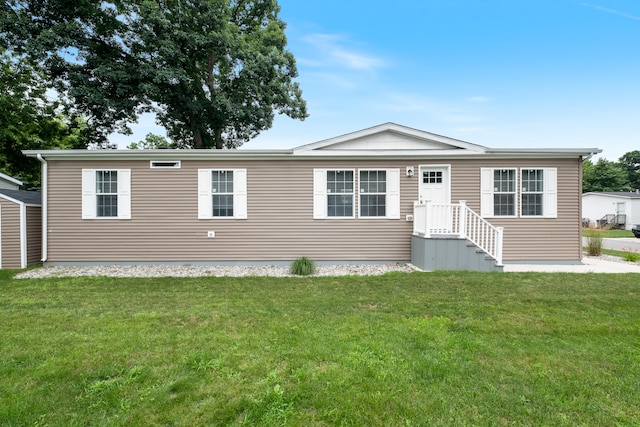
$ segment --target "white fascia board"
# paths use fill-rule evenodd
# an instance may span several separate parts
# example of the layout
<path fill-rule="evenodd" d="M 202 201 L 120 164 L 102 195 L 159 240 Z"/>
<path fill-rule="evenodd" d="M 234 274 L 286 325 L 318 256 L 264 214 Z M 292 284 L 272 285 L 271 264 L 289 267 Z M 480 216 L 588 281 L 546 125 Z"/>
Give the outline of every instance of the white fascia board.
<path fill-rule="evenodd" d="M 482 156 L 483 153 L 471 152 L 464 150 L 319 150 L 295 154 L 294 157 L 299 158 L 309 157 L 310 158 L 376 158 L 382 157 L 387 158 L 423 158 L 427 157 L 432 158 L 436 157 L 443 158 L 456 158 L 468 156 L 473 157 Z"/>
<path fill-rule="evenodd" d="M 566 157 L 589 156 L 601 153 L 603 149 L 595 148 L 492 148 L 487 150 L 486 154 L 489 156 L 516 157 L 534 157 L 538 158 L 542 157 L 553 158 Z"/>
<path fill-rule="evenodd" d="M 179 160 L 255 160 L 286 157 L 292 155 L 292 150 L 213 150 L 209 149 L 187 150 L 175 150 L 169 149 L 167 150 L 45 150 L 41 151 L 37 150 L 24 150 L 22 153 L 29 157 L 36 157 L 39 153 L 45 160 L 160 160 L 164 159 Z"/>
<path fill-rule="evenodd" d="M 308 154 L 313 151 L 325 151 L 324 148 L 334 145 L 339 145 L 346 142 L 363 138 L 384 132 L 390 131 L 400 135 L 404 135 L 423 140 L 440 143 L 475 152 L 483 152 L 487 150 L 486 147 L 447 137 L 391 123 L 387 123 L 336 137 L 297 147 L 293 149 L 294 154 Z"/>
<path fill-rule="evenodd" d="M 24 185 L 22 181 L 19 180 L 2 173 L 0 173 L 0 179 L 10 182 L 19 186 L 23 186 Z"/>
<path fill-rule="evenodd" d="M 15 203 L 19 205 L 20 206 L 25 206 L 26 204 L 23 202 L 8 196 L 0 193 L 0 198 L 2 198 L 13 203 Z M 26 205 L 28 206 L 39 206 L 41 205 Z"/>

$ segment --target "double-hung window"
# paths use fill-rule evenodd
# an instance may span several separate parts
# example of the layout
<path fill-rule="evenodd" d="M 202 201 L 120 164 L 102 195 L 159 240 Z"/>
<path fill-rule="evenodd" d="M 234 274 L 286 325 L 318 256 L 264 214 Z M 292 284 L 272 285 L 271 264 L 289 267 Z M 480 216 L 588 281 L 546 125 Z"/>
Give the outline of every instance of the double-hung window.
<path fill-rule="evenodd" d="M 522 216 L 543 216 L 544 178 L 544 171 L 541 169 L 524 169 L 521 173 L 521 212 Z"/>
<path fill-rule="evenodd" d="M 400 215 L 400 176 L 399 169 L 314 169 L 313 179 L 314 198 L 313 215 L 314 219 L 328 219 L 332 218 L 353 219 L 357 217 L 362 218 L 385 218 L 398 219 Z"/>
<path fill-rule="evenodd" d="M 538 217 L 553 218 L 557 217 L 557 168 L 523 168 L 519 170 L 506 168 L 481 168 L 481 215 L 485 217 Z"/>
<path fill-rule="evenodd" d="M 493 171 L 493 207 L 495 216 L 516 216 L 516 169 L 497 169 Z"/>
<path fill-rule="evenodd" d="M 327 192 L 327 217 L 335 217 L 352 218 L 354 215 L 354 170 L 330 170 L 326 172 Z"/>
<path fill-rule="evenodd" d="M 247 174 L 246 169 L 198 169 L 198 218 L 203 219 L 220 218 L 243 219 L 247 219 Z"/>
<path fill-rule="evenodd" d="M 557 217 L 557 168 L 523 168 L 521 171 L 521 216 L 525 217 L 542 217 L 553 218 Z"/>
<path fill-rule="evenodd" d="M 131 219 L 131 173 L 130 169 L 82 169 L 82 219 L 97 219 L 101 218 L 110 219 Z"/>
<path fill-rule="evenodd" d="M 386 170 L 359 170 L 360 186 L 360 217 L 386 217 L 386 200 L 387 174 Z"/>

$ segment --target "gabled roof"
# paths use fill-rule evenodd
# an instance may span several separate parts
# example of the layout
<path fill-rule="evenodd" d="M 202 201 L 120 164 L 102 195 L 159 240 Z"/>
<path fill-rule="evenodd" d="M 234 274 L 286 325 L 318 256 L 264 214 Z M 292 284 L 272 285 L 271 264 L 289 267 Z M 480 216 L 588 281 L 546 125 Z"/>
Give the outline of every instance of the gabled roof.
<path fill-rule="evenodd" d="M 5 181 L 9 182 L 18 186 L 22 186 L 23 184 L 23 182 L 19 180 L 2 173 L 0 173 L 0 179 Z"/>
<path fill-rule="evenodd" d="M 403 126 L 393 123 L 387 123 L 325 140 L 301 146 L 293 149 L 293 155 L 334 155 L 338 156 L 370 153 L 393 154 L 407 153 L 418 154 L 422 153 L 427 154 L 480 154 L 488 151 L 486 147 Z"/>
<path fill-rule="evenodd" d="M 0 189 L 0 196 L 12 201 L 19 203 L 23 203 L 29 205 L 41 205 L 41 193 L 36 191 L 8 190 L 10 189 Z"/>
<path fill-rule="evenodd" d="M 640 199 L 640 192 L 587 192 L 589 193 L 585 193 L 581 196 L 592 195 L 596 195 L 610 197 L 626 198 L 635 199 Z"/>
<path fill-rule="evenodd" d="M 213 150 L 209 149 L 153 150 L 23 150 L 24 154 L 31 157 L 41 157 L 45 159 L 72 160 L 154 160 L 158 159 L 177 160 L 295 160 L 305 157 L 322 158 L 343 158 L 347 159 L 381 157 L 388 159 L 424 159 L 477 158 L 496 159 L 547 158 L 551 159 L 564 158 L 585 158 L 602 151 L 597 148 L 490 148 L 392 123 L 386 123 L 380 125 L 292 149 L 282 150 L 267 149 L 263 150 Z"/>

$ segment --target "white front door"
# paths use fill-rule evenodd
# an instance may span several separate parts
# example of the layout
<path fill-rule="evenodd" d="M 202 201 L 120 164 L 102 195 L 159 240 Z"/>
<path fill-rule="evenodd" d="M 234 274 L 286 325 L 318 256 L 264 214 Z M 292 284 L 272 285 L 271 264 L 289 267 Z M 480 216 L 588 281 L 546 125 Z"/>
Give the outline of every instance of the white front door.
<path fill-rule="evenodd" d="M 423 202 L 427 201 L 436 204 L 450 204 L 450 184 L 449 177 L 450 165 L 440 165 L 436 166 L 420 166 L 420 187 L 419 191 L 420 201 Z"/>
<path fill-rule="evenodd" d="M 435 165 L 431 166 L 425 165 L 420 167 L 419 186 L 420 203 L 428 202 L 426 214 L 428 218 L 427 224 L 428 234 L 448 234 L 452 232 L 452 209 L 450 206 L 450 165 Z"/>

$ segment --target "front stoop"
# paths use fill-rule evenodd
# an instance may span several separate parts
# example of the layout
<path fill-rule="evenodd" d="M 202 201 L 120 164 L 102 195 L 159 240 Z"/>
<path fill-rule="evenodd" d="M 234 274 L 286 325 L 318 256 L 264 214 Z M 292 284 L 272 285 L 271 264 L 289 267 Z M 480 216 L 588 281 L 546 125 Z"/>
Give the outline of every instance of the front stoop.
<path fill-rule="evenodd" d="M 446 270 L 494 271 L 498 271 L 502 272 L 504 267 L 501 265 L 497 265 L 495 260 L 466 240 L 458 237 L 442 236 L 436 236 L 429 238 L 413 235 L 411 237 L 411 263 L 415 266 L 425 271 Z"/>

